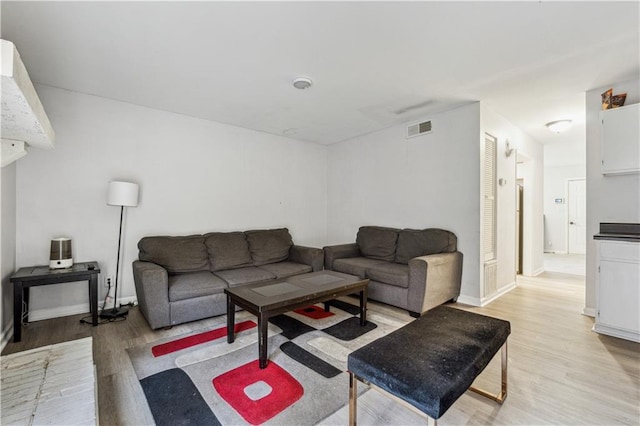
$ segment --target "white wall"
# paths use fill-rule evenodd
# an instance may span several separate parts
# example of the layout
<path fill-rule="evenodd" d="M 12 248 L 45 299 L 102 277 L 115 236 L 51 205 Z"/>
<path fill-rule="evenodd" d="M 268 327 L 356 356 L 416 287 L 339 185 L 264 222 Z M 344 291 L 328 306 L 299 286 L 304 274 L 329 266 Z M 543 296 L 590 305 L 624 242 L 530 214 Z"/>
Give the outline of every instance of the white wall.
<path fill-rule="evenodd" d="M 9 280 L 10 276 L 16 271 L 16 164 L 13 163 L 0 169 L 0 242 L 0 272 L 2 301 L 0 305 L 0 310 L 2 343 L 1 345 L 2 349 L 6 343 L 6 339 L 10 334 L 13 315 L 13 293 L 12 286 Z"/>
<path fill-rule="evenodd" d="M 118 292 L 124 298 L 135 296 L 131 263 L 137 256 L 137 242 L 145 235 L 172 235 L 287 226 L 297 244 L 322 246 L 326 239 L 327 147 L 105 99 L 38 85 L 37 91 L 57 134 L 56 149 L 49 151 L 35 149 L 17 163 L 17 266 L 48 263 L 50 239 L 60 236 L 72 237 L 74 261 L 98 260 L 102 270 L 101 277 L 115 273 L 119 214 L 119 207 L 106 206 L 106 188 L 109 180 L 130 180 L 140 184 L 140 201 L 138 207 L 127 209 L 123 249 L 123 278 Z M 33 319 L 88 311 L 86 286 L 74 283 L 34 288 L 32 294 Z M 101 286 L 101 299 L 106 290 Z"/>
<path fill-rule="evenodd" d="M 458 248 L 464 255 L 462 286 L 462 295 L 473 300 L 479 300 L 480 190 L 480 144 L 479 103 L 474 103 L 463 107 L 427 118 L 432 120 L 433 133 L 406 140 L 406 125 L 395 126 L 384 130 L 329 146 L 328 155 L 328 202 L 327 209 L 328 223 L 327 234 L 328 244 L 354 242 L 358 228 L 364 225 L 375 225 L 406 228 L 420 228 L 437 227 L 453 231 L 458 236 Z"/>
<path fill-rule="evenodd" d="M 568 202 L 568 180 L 573 179 L 584 179 L 586 174 L 585 165 L 568 165 L 566 166 L 557 166 L 551 167 L 545 166 L 544 171 L 544 202 L 545 230 L 544 251 L 554 253 L 565 253 L 568 251 L 567 242 L 567 228 L 568 214 L 567 210 Z M 561 198 L 565 203 L 556 203 L 555 200 Z M 545 159 L 547 155 L 545 145 Z"/>
<path fill-rule="evenodd" d="M 504 179 L 504 185 L 497 185 L 497 230 L 498 292 L 514 285 L 516 276 L 516 181 L 518 177 L 524 178 L 524 217 L 523 222 L 524 234 L 523 275 L 534 275 L 540 272 L 543 264 L 542 200 L 543 180 L 543 163 L 544 157 L 542 145 L 527 135 L 484 103 L 481 109 L 481 121 L 482 133 L 488 133 L 498 139 L 497 160 L 497 179 Z M 508 158 L 506 155 L 506 140 L 514 151 Z M 482 299 L 491 300 L 492 294 L 485 294 Z M 518 159 L 525 162 L 517 165 Z"/>
<path fill-rule="evenodd" d="M 599 116 L 601 109 L 601 93 L 612 87 L 614 94 L 627 92 L 626 105 L 634 104 L 640 102 L 640 75 L 634 79 L 622 82 L 615 83 L 588 91 L 586 95 L 587 148 L 586 155 L 587 161 L 586 176 L 587 198 L 587 224 L 586 277 L 585 314 L 594 315 L 596 303 L 597 257 L 597 244 L 592 235 L 599 233 L 599 223 L 604 222 L 615 222 L 640 223 L 640 174 L 609 176 L 602 175 L 600 171 L 601 159 L 601 141 L 600 136 L 601 126 Z"/>

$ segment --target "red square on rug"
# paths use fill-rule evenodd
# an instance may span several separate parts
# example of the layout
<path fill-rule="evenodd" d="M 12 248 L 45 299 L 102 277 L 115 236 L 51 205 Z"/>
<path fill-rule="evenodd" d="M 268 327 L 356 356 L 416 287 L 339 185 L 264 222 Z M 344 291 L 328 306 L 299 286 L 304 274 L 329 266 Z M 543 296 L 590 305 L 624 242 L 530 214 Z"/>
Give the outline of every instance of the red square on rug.
<path fill-rule="evenodd" d="M 157 357 L 181 350 L 200 344 L 204 343 L 226 336 L 227 332 L 227 326 L 175 340 L 154 346 L 151 349 L 153 356 Z M 235 324 L 234 329 L 236 333 L 253 328 L 257 326 L 255 322 L 250 320 Z"/>
<path fill-rule="evenodd" d="M 295 313 L 314 319 L 321 319 L 329 317 L 335 315 L 335 314 L 331 312 L 327 312 L 322 308 L 318 306 L 313 305 L 307 307 L 301 308 L 294 310 Z"/>
<path fill-rule="evenodd" d="M 302 397 L 304 390 L 300 383 L 286 371 L 274 362 L 270 361 L 265 369 L 259 369 L 259 361 L 255 360 L 227 372 L 214 378 L 212 382 L 214 387 L 221 397 L 230 405 L 248 422 L 253 425 L 262 424 L 284 410 Z"/>

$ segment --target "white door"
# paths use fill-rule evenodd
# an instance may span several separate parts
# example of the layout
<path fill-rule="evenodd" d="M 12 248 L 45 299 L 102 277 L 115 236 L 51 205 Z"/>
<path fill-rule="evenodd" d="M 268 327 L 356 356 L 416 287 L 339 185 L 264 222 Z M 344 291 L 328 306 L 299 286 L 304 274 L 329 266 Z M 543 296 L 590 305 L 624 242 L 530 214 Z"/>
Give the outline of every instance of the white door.
<path fill-rule="evenodd" d="M 573 254 L 586 254 L 586 186 L 585 179 L 568 180 L 568 253 Z"/>

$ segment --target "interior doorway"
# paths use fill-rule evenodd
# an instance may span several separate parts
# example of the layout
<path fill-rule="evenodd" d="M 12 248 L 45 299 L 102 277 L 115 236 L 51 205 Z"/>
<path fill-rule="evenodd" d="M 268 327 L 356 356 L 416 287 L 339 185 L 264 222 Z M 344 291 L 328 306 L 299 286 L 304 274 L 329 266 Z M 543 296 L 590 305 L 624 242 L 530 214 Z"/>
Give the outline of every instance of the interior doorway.
<path fill-rule="evenodd" d="M 523 270 L 523 217 L 523 195 L 524 187 L 522 179 L 518 179 L 516 187 L 516 274 L 521 275 Z"/>

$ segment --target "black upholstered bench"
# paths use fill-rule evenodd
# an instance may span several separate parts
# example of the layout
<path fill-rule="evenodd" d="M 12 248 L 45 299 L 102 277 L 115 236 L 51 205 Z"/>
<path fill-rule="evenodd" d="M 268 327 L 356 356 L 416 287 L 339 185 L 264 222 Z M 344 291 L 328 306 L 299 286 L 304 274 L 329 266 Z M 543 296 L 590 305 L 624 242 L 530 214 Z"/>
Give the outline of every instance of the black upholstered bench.
<path fill-rule="evenodd" d="M 351 353 L 348 358 L 348 368 L 350 375 L 350 425 L 356 425 L 357 403 L 357 379 L 406 404 L 436 421 L 468 389 L 501 403 L 507 396 L 507 339 L 510 333 L 510 322 L 445 306 L 439 306 L 427 312 L 421 317 L 399 329 Z M 501 348 L 502 377 L 501 390 L 497 395 L 471 387 L 474 380 L 484 369 Z"/>

